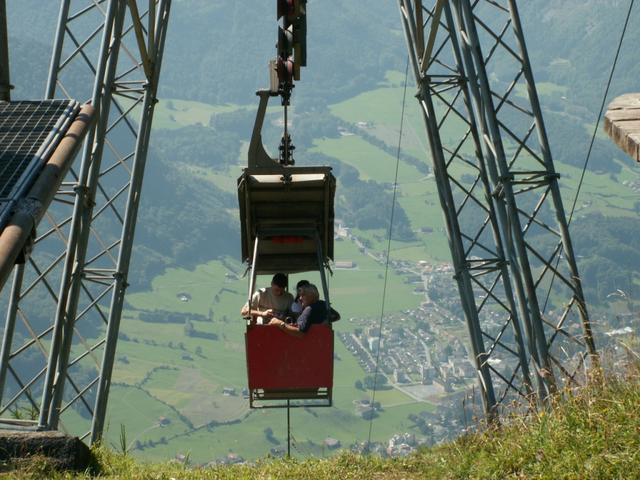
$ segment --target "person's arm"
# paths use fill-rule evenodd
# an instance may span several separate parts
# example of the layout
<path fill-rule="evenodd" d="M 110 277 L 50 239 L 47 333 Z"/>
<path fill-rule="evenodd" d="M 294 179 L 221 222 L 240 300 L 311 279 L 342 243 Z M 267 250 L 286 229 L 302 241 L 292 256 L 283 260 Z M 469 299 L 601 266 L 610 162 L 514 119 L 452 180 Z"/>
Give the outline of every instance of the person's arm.
<path fill-rule="evenodd" d="M 245 318 L 252 317 L 255 319 L 256 316 L 262 316 L 264 312 L 262 312 L 257 309 L 250 308 L 248 304 L 246 304 L 242 307 L 241 311 L 241 315 Z"/>
<path fill-rule="evenodd" d="M 255 322 L 255 317 L 253 313 L 253 309 L 258 306 L 258 300 L 257 293 L 259 292 L 254 292 L 250 299 L 245 303 L 241 310 L 241 314 L 243 318 L 252 318 Z"/>
<path fill-rule="evenodd" d="M 253 309 L 249 310 L 246 306 L 242 309 L 241 313 L 243 317 L 247 317 L 251 316 L 254 318 L 261 316 L 265 318 L 271 318 L 273 317 L 273 313 L 272 309 L 268 309 L 263 311 L 257 309 Z"/>
<path fill-rule="evenodd" d="M 273 317 L 273 313 L 272 309 L 262 310 L 258 309 L 260 302 L 260 292 L 255 292 L 251 300 L 251 306 L 250 308 L 249 303 L 245 303 L 241 310 L 241 315 L 245 318 L 251 317 L 255 321 L 257 317 L 262 316 L 260 317 L 269 318 Z"/>
<path fill-rule="evenodd" d="M 311 306 L 306 306 L 296 320 L 296 326 L 300 332 L 305 333 L 310 328 L 311 324 L 310 316 L 312 312 Z"/>
<path fill-rule="evenodd" d="M 282 320 L 276 318 L 272 318 L 269 323 L 269 325 L 277 326 L 280 329 L 286 333 L 293 336 L 300 337 L 304 336 L 304 332 L 300 331 L 297 325 L 290 325 Z"/>

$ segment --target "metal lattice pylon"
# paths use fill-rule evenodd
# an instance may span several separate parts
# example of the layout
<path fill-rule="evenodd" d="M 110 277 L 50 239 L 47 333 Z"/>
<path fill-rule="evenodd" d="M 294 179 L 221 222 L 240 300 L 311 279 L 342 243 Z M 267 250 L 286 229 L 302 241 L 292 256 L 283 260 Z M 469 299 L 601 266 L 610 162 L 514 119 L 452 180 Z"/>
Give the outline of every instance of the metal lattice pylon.
<path fill-rule="evenodd" d="M 62 185 L 40 226 L 33 254 L 25 264 L 16 267 L 5 328 L 0 373 L 1 414 L 3 421 L 15 423 L 13 419 L 26 410 L 35 418 L 21 424 L 40 429 L 63 430 L 96 441 L 102 436 L 135 229 L 170 8 L 172 0 L 62 0 L 47 88 L 46 97 L 89 98 L 95 108 L 98 120 L 87 136 L 79 169 L 74 169 Z"/>
<path fill-rule="evenodd" d="M 553 162 L 515 0 L 398 0 L 411 63 L 418 86 L 417 96 L 425 120 L 434 171 L 458 285 L 487 416 L 492 417 L 500 405 L 517 398 L 542 402 L 559 386 L 579 381 L 588 362 L 597 357 L 592 333 Z"/>

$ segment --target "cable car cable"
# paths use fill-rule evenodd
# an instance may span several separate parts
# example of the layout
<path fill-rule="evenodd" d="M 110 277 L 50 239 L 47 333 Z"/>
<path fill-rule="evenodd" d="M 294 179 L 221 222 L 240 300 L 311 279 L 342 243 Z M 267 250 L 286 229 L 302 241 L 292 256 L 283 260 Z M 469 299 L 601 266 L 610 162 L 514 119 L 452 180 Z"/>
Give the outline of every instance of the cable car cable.
<path fill-rule="evenodd" d="M 387 286 L 391 244 L 397 191 L 398 174 L 399 168 L 404 121 L 409 67 L 409 57 L 407 56 L 403 94 L 403 98 L 397 150 L 395 172 L 394 185 L 389 225 L 387 250 L 381 309 L 378 330 L 378 341 L 375 365 L 373 390 L 370 405 L 370 409 L 374 408 L 375 397 L 377 386 L 377 379 L 379 371 L 379 363 L 382 339 L 382 324 L 384 312 Z M 373 415 L 371 415 L 369 426 L 368 437 L 366 447 L 368 453 L 371 440 L 373 421 Z"/>
<path fill-rule="evenodd" d="M 585 160 L 582 170 L 581 175 L 567 223 L 567 228 L 571 225 L 577 202 L 583 183 L 585 177 L 588 164 L 591 156 L 597 133 L 602 117 L 609 92 L 616 69 L 622 47 L 626 34 L 635 2 L 635 0 L 631 0 L 622 31 L 618 44 L 611 69 L 598 114 Z M 543 308 L 543 314 L 546 310 L 551 292 L 557 273 L 557 269 L 560 259 L 560 254 L 556 261 L 548 291 L 545 300 Z M 559 252 L 561 247 L 561 243 L 559 243 L 557 248 Z"/>
<path fill-rule="evenodd" d="M 291 400 L 287 399 L 287 457 L 290 458 L 291 450 L 291 437 L 292 439 L 290 424 L 290 401 Z"/>

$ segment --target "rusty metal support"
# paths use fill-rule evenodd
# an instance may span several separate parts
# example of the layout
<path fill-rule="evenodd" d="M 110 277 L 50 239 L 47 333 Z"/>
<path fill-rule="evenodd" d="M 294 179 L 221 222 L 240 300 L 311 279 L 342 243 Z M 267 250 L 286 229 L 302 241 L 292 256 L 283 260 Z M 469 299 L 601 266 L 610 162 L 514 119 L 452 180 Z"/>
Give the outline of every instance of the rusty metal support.
<path fill-rule="evenodd" d="M 10 91 L 12 87 L 10 83 L 10 66 L 9 59 L 8 36 L 8 30 L 6 8 L 6 0 L 0 0 L 0 101 L 10 101 Z"/>

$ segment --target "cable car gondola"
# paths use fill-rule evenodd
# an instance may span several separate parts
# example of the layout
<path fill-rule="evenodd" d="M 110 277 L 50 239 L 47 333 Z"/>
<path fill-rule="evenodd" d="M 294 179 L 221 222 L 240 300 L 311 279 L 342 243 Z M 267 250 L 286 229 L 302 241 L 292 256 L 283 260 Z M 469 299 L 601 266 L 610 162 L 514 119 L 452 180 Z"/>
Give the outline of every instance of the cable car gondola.
<path fill-rule="evenodd" d="M 329 304 L 329 295 L 325 271 L 333 257 L 334 198 L 336 182 L 329 166 L 296 167 L 280 163 L 268 156 L 262 144 L 261 131 L 269 97 L 277 95 L 268 90 L 258 92 L 260 102 L 248 155 L 249 165 L 238 179 L 238 193 L 241 225 L 242 257 L 250 270 L 248 301 L 256 290 L 256 275 L 272 275 L 279 272 L 286 274 L 315 271 L 320 273 L 324 300 Z M 245 338 L 250 408 L 273 408 L 293 406 L 331 406 L 333 381 L 333 331 L 330 324 L 312 326 L 302 337 L 294 337 L 273 326 L 256 324 L 249 318 Z"/>
<path fill-rule="evenodd" d="M 326 305 L 330 307 L 329 295 L 325 271 L 333 257 L 334 196 L 336 183 L 330 167 L 294 167 L 293 147 L 288 130 L 288 112 L 294 80 L 299 80 L 301 66 L 306 66 L 306 0 L 278 0 L 277 19 L 283 23 L 279 29 L 277 48 L 278 57 L 270 62 L 270 89 L 256 92 L 260 99 L 248 153 L 248 166 L 238 180 L 238 193 L 241 225 L 242 257 L 250 269 L 248 300 L 250 305 L 255 288 L 257 275 L 287 274 L 314 271 L 319 271 Z M 298 406 L 332 406 L 334 336 L 328 317 L 325 324 L 314 325 L 301 336 L 293 336 L 272 325 L 258 325 L 249 317 L 245 336 L 250 408 L 270 408 Z M 277 160 L 270 157 L 264 149 L 261 133 L 269 98 L 280 96 L 284 112 L 284 130 Z"/>

